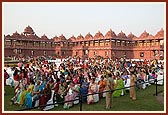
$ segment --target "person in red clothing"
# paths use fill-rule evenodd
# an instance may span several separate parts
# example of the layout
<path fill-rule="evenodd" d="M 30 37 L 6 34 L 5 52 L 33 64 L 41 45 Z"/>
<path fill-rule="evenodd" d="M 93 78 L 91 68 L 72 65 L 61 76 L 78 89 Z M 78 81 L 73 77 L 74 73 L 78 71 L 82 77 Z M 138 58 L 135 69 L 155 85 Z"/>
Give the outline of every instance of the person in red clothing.
<path fill-rule="evenodd" d="M 10 78 L 9 77 L 9 74 L 7 73 L 5 69 L 4 70 L 4 86 L 6 86 L 6 79 Z"/>
<path fill-rule="evenodd" d="M 20 80 L 19 77 L 20 72 L 19 71 L 17 68 L 14 68 L 14 74 L 13 72 L 14 79 L 15 81 L 19 81 Z"/>
<path fill-rule="evenodd" d="M 19 73 L 15 75 L 14 78 L 15 81 L 19 81 L 20 79 L 19 80 L 20 76 L 19 78 Z"/>
<path fill-rule="evenodd" d="M 46 86 L 42 92 L 41 90 L 41 95 L 39 101 L 39 105 L 41 110 L 43 110 L 45 105 L 46 105 L 48 101 L 51 97 L 51 89 L 49 84 L 46 84 Z"/>
<path fill-rule="evenodd" d="M 20 60 L 18 64 L 17 64 L 20 69 L 21 71 L 22 69 L 23 64 L 21 60 Z"/>
<path fill-rule="evenodd" d="M 24 77 L 24 72 L 22 70 L 19 75 L 19 79 L 23 79 Z"/>

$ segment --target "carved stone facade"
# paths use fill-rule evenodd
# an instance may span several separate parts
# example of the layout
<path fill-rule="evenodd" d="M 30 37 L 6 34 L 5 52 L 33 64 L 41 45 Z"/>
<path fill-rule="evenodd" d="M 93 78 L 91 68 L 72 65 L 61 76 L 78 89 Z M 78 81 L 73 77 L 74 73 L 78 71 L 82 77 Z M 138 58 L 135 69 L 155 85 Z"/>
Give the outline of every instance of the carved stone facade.
<path fill-rule="evenodd" d="M 89 33 L 84 36 L 80 35 L 76 37 L 72 36 L 68 40 L 63 34 L 58 37 L 56 36 L 50 39 L 44 34 L 43 36 L 39 37 L 35 34 L 34 30 L 29 26 L 24 29 L 24 32 L 20 34 L 16 31 L 13 35 L 8 35 L 4 36 L 5 45 L 4 46 L 4 50 L 5 56 L 44 56 L 42 55 L 49 56 L 63 56 L 61 57 L 71 56 L 88 57 L 93 58 L 99 56 L 101 56 L 105 58 L 109 57 L 110 58 L 117 58 L 124 57 L 128 59 L 136 59 L 134 58 L 143 59 L 163 59 L 164 57 L 164 30 L 162 29 L 155 34 L 157 35 L 152 35 L 148 33 L 145 31 L 138 37 L 137 37 L 131 33 L 128 36 L 122 31 L 117 35 L 111 28 L 104 36 L 99 30 L 94 36 Z"/>

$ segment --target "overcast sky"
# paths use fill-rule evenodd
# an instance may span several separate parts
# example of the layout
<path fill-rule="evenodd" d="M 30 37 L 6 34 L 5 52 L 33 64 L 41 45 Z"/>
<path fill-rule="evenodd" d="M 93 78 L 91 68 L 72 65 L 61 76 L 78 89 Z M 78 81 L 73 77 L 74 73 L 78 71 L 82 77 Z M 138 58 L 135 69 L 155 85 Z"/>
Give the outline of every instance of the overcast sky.
<path fill-rule="evenodd" d="M 111 28 L 117 35 L 122 30 L 127 35 L 131 32 L 137 36 L 139 36 L 145 30 L 154 36 L 161 28 L 165 28 L 165 3 L 131 3 L 127 4 L 123 3 L 116 3 L 112 2 L 104 3 L 61 3 L 56 2 L 54 3 L 3 3 L 3 31 L 5 35 L 9 34 L 11 35 L 16 31 L 21 34 L 27 26 L 31 26 L 36 34 L 40 37 L 44 34 L 49 38 L 56 36 L 60 36 L 62 33 L 66 38 L 70 38 L 73 34 L 76 37 L 81 34 L 84 36 L 89 32 L 94 36 L 98 31 L 102 32 L 104 36 Z"/>

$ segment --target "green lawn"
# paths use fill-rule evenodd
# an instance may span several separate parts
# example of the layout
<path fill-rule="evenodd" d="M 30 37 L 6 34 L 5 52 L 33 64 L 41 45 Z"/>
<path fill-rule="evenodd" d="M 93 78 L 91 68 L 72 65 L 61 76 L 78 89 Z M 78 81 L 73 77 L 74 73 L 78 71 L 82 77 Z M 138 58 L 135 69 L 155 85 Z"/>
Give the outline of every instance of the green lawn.
<path fill-rule="evenodd" d="M 129 92 L 127 92 L 127 94 L 123 96 L 115 98 L 113 98 L 113 107 L 109 110 L 108 111 L 159 111 L 164 111 L 164 105 L 159 102 L 156 100 L 156 96 L 154 96 L 155 92 L 155 85 L 151 85 L 144 90 L 137 89 L 137 99 L 136 101 L 132 101 L 129 97 Z M 20 109 L 22 108 L 16 105 L 10 105 L 10 99 L 13 95 L 13 89 L 9 86 L 5 86 L 5 90 L 7 94 L 4 97 L 4 110 L 7 111 L 15 111 Z M 105 108 L 105 98 L 101 98 L 99 102 L 91 105 L 86 104 L 82 104 L 82 110 L 85 111 L 107 111 L 107 110 Z M 79 111 L 80 109 L 80 105 L 78 104 L 79 105 L 75 105 L 71 108 L 67 110 L 63 109 L 63 105 L 60 105 L 49 111 Z M 164 86 L 158 86 L 158 92 L 162 91 L 164 90 Z M 39 111 L 36 109 L 32 110 L 29 111 Z"/>

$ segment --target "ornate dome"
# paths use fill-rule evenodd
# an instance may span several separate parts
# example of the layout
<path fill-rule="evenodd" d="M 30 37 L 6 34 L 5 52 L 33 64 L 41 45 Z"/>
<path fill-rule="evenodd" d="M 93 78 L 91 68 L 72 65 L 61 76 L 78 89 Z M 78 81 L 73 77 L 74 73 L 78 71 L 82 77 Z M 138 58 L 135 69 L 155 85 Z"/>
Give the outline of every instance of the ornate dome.
<path fill-rule="evenodd" d="M 17 32 L 13 33 L 12 37 L 17 38 L 22 36 L 16 31 Z"/>
<path fill-rule="evenodd" d="M 56 36 L 52 38 L 55 42 L 56 41 L 58 40 L 58 37 Z"/>
<path fill-rule="evenodd" d="M 104 38 L 103 34 L 99 31 L 95 34 L 94 39 L 100 39 Z"/>
<path fill-rule="evenodd" d="M 4 37 L 11 37 L 9 34 L 5 36 L 4 34 Z"/>
<path fill-rule="evenodd" d="M 132 32 L 130 32 L 130 33 L 127 37 L 131 39 L 135 37 L 134 33 L 133 35 Z"/>
<path fill-rule="evenodd" d="M 118 37 L 123 38 L 127 38 L 127 36 L 125 35 L 126 34 L 121 31 L 118 35 Z"/>
<path fill-rule="evenodd" d="M 34 33 L 33 29 L 29 26 L 25 28 L 23 33 L 26 34 L 34 34 Z"/>
<path fill-rule="evenodd" d="M 147 38 L 149 36 L 149 32 L 148 34 L 145 30 L 139 37 L 140 38 Z"/>
<path fill-rule="evenodd" d="M 80 41 L 84 40 L 84 37 L 80 34 L 77 38 L 78 41 Z"/>
<path fill-rule="evenodd" d="M 115 33 L 116 32 L 111 31 L 113 30 L 111 29 L 106 33 L 105 38 L 108 38 L 117 37 Z"/>
<path fill-rule="evenodd" d="M 41 39 L 48 39 L 48 37 L 44 34 L 45 35 L 41 36 Z"/>
<path fill-rule="evenodd" d="M 158 38 L 160 38 L 158 37 L 164 38 L 164 31 L 162 27 L 161 30 L 157 32 L 158 33 L 154 36 Z"/>
<path fill-rule="evenodd" d="M 92 38 L 93 40 L 93 37 L 90 33 L 90 31 L 85 37 L 85 39 L 91 40 Z"/>
<path fill-rule="evenodd" d="M 73 36 L 68 39 L 68 40 L 72 41 L 72 42 L 76 40 L 76 38 L 74 36 L 73 34 Z"/>
<path fill-rule="evenodd" d="M 62 34 L 60 34 L 62 35 L 57 38 L 61 41 L 65 41 L 66 39 L 64 35 Z"/>

